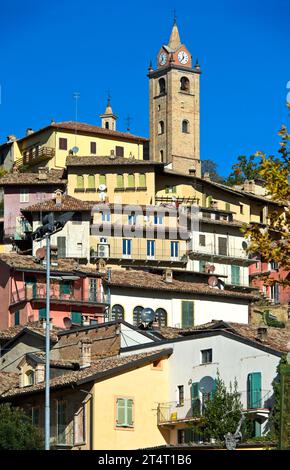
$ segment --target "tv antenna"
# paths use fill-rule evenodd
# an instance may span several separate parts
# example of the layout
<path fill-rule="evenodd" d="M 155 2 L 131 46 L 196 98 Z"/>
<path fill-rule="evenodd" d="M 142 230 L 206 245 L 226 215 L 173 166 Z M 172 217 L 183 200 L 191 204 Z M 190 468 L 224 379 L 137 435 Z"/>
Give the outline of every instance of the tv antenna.
<path fill-rule="evenodd" d="M 78 101 L 80 98 L 80 92 L 74 92 L 73 95 L 73 97 L 75 101 L 75 146 L 76 148 L 77 134 L 77 129 L 78 111 Z"/>
<path fill-rule="evenodd" d="M 131 123 L 132 119 L 130 115 L 128 114 L 127 118 L 125 119 L 127 126 L 127 132 L 129 133 L 131 129 Z"/>

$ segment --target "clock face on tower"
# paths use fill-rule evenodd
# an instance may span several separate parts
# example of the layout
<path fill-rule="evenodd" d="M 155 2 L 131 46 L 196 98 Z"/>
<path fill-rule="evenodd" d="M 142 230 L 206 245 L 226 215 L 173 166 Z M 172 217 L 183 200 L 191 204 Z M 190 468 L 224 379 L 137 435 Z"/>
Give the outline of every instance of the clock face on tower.
<path fill-rule="evenodd" d="M 163 52 L 163 53 L 160 54 L 159 59 L 159 63 L 160 65 L 164 65 L 166 62 L 167 58 L 167 54 Z"/>
<path fill-rule="evenodd" d="M 178 54 L 178 59 L 181 64 L 186 64 L 188 62 L 189 58 L 187 53 L 183 51 L 180 51 Z"/>

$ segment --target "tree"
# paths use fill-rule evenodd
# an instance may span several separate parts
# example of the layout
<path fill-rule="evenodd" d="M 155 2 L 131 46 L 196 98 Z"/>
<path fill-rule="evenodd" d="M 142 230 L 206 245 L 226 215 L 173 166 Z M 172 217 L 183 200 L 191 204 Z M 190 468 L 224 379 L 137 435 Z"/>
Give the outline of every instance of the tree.
<path fill-rule="evenodd" d="M 200 424 L 194 427 L 195 431 L 202 432 L 209 438 L 213 438 L 220 442 L 224 442 L 224 435 L 229 432 L 233 433 L 235 432 L 242 415 L 242 405 L 240 400 L 240 396 L 237 390 L 237 382 L 235 379 L 233 387 L 231 382 L 228 391 L 224 382 L 220 377 L 219 373 L 217 373 L 216 386 L 212 399 L 208 400 L 205 405 L 204 414 Z"/>
<path fill-rule="evenodd" d="M 266 189 L 270 198 L 275 201 L 279 202 L 277 209 L 270 214 L 269 222 L 265 228 L 256 223 L 245 226 L 242 229 L 245 235 L 249 240 L 248 253 L 259 253 L 264 261 L 278 263 L 279 267 L 286 271 L 290 271 L 290 215 L 289 211 L 290 207 L 290 188 L 289 184 L 290 166 L 290 155 L 289 142 L 290 138 L 286 126 L 282 126 L 279 132 L 281 139 L 279 153 L 279 157 L 269 156 L 261 152 L 257 152 L 256 156 L 260 157 L 259 172 L 260 176 L 264 179 Z M 290 285 L 290 281 L 286 279 L 276 281 L 283 285 Z"/>
<path fill-rule="evenodd" d="M 218 174 L 217 169 L 218 165 L 213 160 L 207 159 L 201 161 L 201 174 L 203 178 L 205 173 L 209 173 L 210 178 L 211 180 L 219 183 L 223 183 L 224 182 L 224 178 Z"/>
<path fill-rule="evenodd" d="M 274 399 L 274 405 L 271 412 L 269 419 L 269 428 L 270 434 L 274 436 L 278 440 L 280 436 L 280 431 L 281 409 L 281 370 L 284 366 L 288 364 L 287 359 L 287 355 L 283 354 L 280 360 L 276 370 L 277 371 L 277 375 L 272 383 Z"/>
<path fill-rule="evenodd" d="M 236 163 L 232 165 L 232 171 L 224 183 L 230 186 L 238 185 L 242 184 L 246 180 L 253 180 L 257 178 L 261 178 L 259 170 L 259 163 L 256 157 L 256 155 L 252 155 L 248 158 L 245 155 L 239 156 Z"/>
<path fill-rule="evenodd" d="M 0 450 L 38 450 L 43 449 L 43 440 L 38 428 L 31 424 L 31 420 L 23 410 L 17 407 L 13 407 L 9 404 L 0 404 Z"/>

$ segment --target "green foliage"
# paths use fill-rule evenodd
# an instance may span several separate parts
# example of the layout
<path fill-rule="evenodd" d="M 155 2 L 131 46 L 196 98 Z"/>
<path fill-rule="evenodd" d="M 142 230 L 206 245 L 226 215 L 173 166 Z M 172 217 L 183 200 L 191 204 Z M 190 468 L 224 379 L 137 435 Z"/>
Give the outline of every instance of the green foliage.
<path fill-rule="evenodd" d="M 213 438 L 220 442 L 224 442 L 224 435 L 229 432 L 234 433 L 236 430 L 242 415 L 242 405 L 240 400 L 240 396 L 237 390 L 237 383 L 235 379 L 234 385 L 230 384 L 228 391 L 218 372 L 216 382 L 216 389 L 212 398 L 212 399 L 206 402 L 204 414 L 199 424 L 199 425 L 194 426 L 194 430 L 198 432 L 203 432 L 207 438 Z"/>
<path fill-rule="evenodd" d="M 275 320 L 271 318 L 270 317 L 270 313 L 269 311 L 265 311 L 263 316 L 264 318 L 264 322 L 265 322 L 267 326 L 281 328 L 285 328 L 285 323 L 281 321 Z"/>
<path fill-rule="evenodd" d="M 280 431 L 281 409 L 281 370 L 287 363 L 287 355 L 283 354 L 276 369 L 277 373 L 277 377 L 273 380 L 272 384 L 274 395 L 274 405 L 271 412 L 269 419 L 269 424 L 270 434 L 278 440 L 280 435 Z"/>
<path fill-rule="evenodd" d="M 0 450 L 38 450 L 43 449 L 43 441 L 39 429 L 31 424 L 31 420 L 30 419 L 23 410 L 17 407 L 13 407 L 9 404 L 0 404 Z"/>
<path fill-rule="evenodd" d="M 8 173 L 3 167 L 0 167 L 0 178 L 4 176 Z"/>
<path fill-rule="evenodd" d="M 252 155 L 248 158 L 243 155 L 238 157 L 237 162 L 232 167 L 232 171 L 226 180 L 225 184 L 230 185 L 228 186 L 238 185 L 242 184 L 245 180 L 245 179 L 249 180 L 253 180 L 257 178 L 261 178 L 260 169 L 260 165 L 258 160 L 255 155 Z"/>
<path fill-rule="evenodd" d="M 209 173 L 210 179 L 215 182 L 222 183 L 224 182 L 224 178 L 218 174 L 217 169 L 218 165 L 213 160 L 207 159 L 201 161 L 201 173 L 203 178 L 205 173 Z"/>

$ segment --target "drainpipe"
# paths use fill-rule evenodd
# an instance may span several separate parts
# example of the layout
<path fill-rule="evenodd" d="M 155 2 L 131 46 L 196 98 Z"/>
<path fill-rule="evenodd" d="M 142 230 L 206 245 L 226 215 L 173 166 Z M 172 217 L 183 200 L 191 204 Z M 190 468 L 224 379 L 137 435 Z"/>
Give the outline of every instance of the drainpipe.
<path fill-rule="evenodd" d="M 90 391 L 80 389 L 79 391 L 83 393 L 86 393 L 90 400 L 90 443 L 89 445 L 90 449 L 88 450 L 93 450 L 94 444 L 93 436 L 94 428 L 94 404 L 93 393 L 89 392 Z"/>

